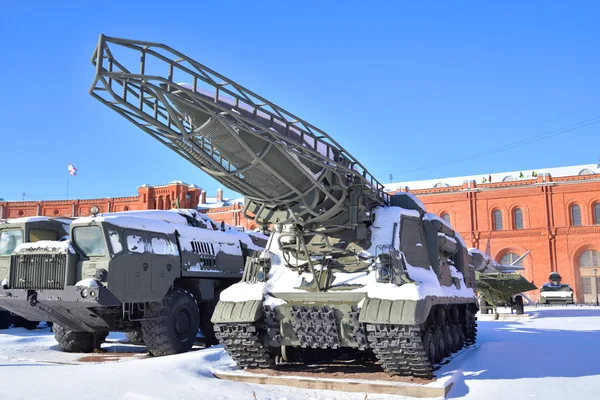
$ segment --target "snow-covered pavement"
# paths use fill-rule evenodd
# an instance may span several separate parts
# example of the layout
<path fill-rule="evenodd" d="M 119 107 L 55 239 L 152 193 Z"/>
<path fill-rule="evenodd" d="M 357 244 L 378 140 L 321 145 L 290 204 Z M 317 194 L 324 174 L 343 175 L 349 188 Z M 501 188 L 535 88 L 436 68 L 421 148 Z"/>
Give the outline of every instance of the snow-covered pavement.
<path fill-rule="evenodd" d="M 264 400 L 287 399 L 365 399 L 365 394 L 350 394 L 339 392 L 304 390 L 286 387 L 254 385 L 219 380 L 213 377 L 210 369 L 229 367 L 232 362 L 220 346 L 193 351 L 182 355 L 157 358 L 145 358 L 145 347 L 128 345 L 122 334 L 111 334 L 103 348 L 108 354 L 118 356 L 112 362 L 91 363 L 81 354 L 67 354 L 60 351 L 48 328 L 35 331 L 16 328 L 0 331 L 0 399 L 60 399 L 103 398 L 132 400 L 145 399 L 251 399 Z M 480 317 L 478 345 L 460 354 L 437 372 L 438 377 L 458 372 L 458 378 L 448 397 L 491 400 L 498 399 L 574 399 L 583 400 L 600 398 L 600 308 L 586 307 L 556 307 L 552 308 L 526 309 L 530 317 L 512 320 L 502 319 L 495 321 L 486 316 Z M 368 394 L 367 399 L 402 398 L 386 395 Z"/>

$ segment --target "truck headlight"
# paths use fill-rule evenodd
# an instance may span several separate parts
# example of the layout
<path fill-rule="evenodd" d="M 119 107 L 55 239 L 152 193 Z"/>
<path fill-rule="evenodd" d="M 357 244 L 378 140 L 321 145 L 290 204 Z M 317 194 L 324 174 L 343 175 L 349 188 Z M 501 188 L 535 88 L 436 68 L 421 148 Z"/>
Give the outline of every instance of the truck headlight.
<path fill-rule="evenodd" d="M 82 295 L 80 296 L 84 298 L 88 297 L 89 293 L 89 292 L 87 288 L 83 288 L 80 293 Z"/>

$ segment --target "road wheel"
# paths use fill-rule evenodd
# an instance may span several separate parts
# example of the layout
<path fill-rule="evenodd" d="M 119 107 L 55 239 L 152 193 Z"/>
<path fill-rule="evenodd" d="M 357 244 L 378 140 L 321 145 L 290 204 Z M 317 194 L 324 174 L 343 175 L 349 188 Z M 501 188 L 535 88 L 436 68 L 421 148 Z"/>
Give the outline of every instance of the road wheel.
<path fill-rule="evenodd" d="M 31 330 L 36 329 L 39 324 L 39 321 L 30 321 L 20 316 L 14 314 L 13 319 L 13 326 L 16 327 L 22 327 L 28 330 Z"/>
<path fill-rule="evenodd" d="M 442 328 L 442 332 L 444 337 L 444 347 L 445 351 L 444 356 L 447 357 L 451 355 L 452 353 L 453 347 L 454 345 L 453 340 L 453 336 L 449 325 L 445 324 Z"/>
<path fill-rule="evenodd" d="M 424 349 L 427 355 L 427 357 L 432 367 L 436 362 L 436 347 L 433 334 L 430 329 L 426 329 L 422 336 L 423 344 Z"/>
<path fill-rule="evenodd" d="M 198 306 L 192 294 L 180 288 L 175 288 L 165 296 L 162 303 L 155 303 L 147 306 L 143 317 L 148 319 L 142 322 L 142 332 L 144 341 L 151 355 L 158 356 L 176 354 L 186 352 L 191 349 L 196 337 L 200 322 Z"/>
<path fill-rule="evenodd" d="M 445 342 L 443 334 L 441 327 L 436 327 L 433 334 L 435 346 L 436 346 L 435 358 L 436 362 L 437 363 L 441 362 L 444 358 L 446 353 L 445 346 Z"/>
<path fill-rule="evenodd" d="M 522 315 L 524 312 L 524 305 L 523 298 L 521 295 L 517 295 L 516 297 L 515 295 L 515 310 L 517 315 Z"/>
<path fill-rule="evenodd" d="M 2 310 L 0 310 L 0 329 L 8 329 L 12 324 L 13 318 L 12 314 L 8 311 Z"/>
<path fill-rule="evenodd" d="M 451 349 L 452 353 L 457 352 L 462 346 L 460 343 L 460 338 L 458 329 L 458 325 L 454 324 L 450 325 L 450 332 L 452 336 L 452 347 Z"/>
<path fill-rule="evenodd" d="M 456 325 L 458 336 L 458 348 L 459 350 L 463 348 L 465 344 L 465 335 L 463 325 L 459 324 Z"/>
<path fill-rule="evenodd" d="M 126 332 L 126 336 L 130 343 L 137 345 L 142 345 L 144 344 L 143 335 L 141 331 L 142 330 L 135 330 L 137 331 Z"/>
<path fill-rule="evenodd" d="M 63 351 L 73 353 L 90 353 L 101 348 L 99 347 L 109 333 L 107 332 L 92 333 L 86 332 L 74 331 L 57 324 L 53 324 L 53 330 L 55 338 Z"/>

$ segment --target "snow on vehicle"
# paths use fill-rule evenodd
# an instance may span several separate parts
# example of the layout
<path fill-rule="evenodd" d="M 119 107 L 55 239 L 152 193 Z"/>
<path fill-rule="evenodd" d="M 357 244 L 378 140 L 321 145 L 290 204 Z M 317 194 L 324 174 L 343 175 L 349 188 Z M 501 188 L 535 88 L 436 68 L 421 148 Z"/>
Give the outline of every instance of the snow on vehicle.
<path fill-rule="evenodd" d="M 558 272 L 552 272 L 549 277 L 549 282 L 545 283 L 540 290 L 540 303 L 545 304 L 574 304 L 574 295 L 572 287 L 570 285 L 562 283 L 562 278 Z"/>
<path fill-rule="evenodd" d="M 11 261 L 11 254 L 17 247 L 23 243 L 32 243 L 45 240 L 58 240 L 68 235 L 71 220 L 68 218 L 54 218 L 39 216 L 35 217 L 25 217 L 0 221 L 0 289 L 7 286 L 10 278 L 9 273 Z M 29 320 L 18 315 L 14 315 L 9 311 L 0 308 L 0 329 L 6 329 L 12 325 L 16 327 L 23 327 L 27 329 L 35 329 L 38 325 L 40 321 L 35 319 Z"/>
<path fill-rule="evenodd" d="M 104 214 L 78 218 L 71 222 L 70 241 L 45 241 L 21 244 L 12 252 L 9 279 L 0 291 L 0 306 L 26 318 L 54 321 L 55 337 L 64 350 L 70 352 L 90 352 L 98 348 L 109 331 L 125 331 L 132 342 L 144 342 L 152 355 L 164 355 L 184 352 L 190 349 L 200 328 L 209 344 L 217 343 L 210 318 L 220 291 L 239 280 L 242 275 L 245 259 L 263 248 L 254 244 L 250 236 L 231 227 L 219 227 L 206 216 L 193 210 L 171 210 L 167 211 L 138 211 Z"/>
<path fill-rule="evenodd" d="M 523 293 L 537 288 L 533 283 L 528 281 L 520 274 L 516 272 L 525 268 L 516 264 L 527 255 L 529 251 L 510 265 L 501 264 L 492 259 L 489 255 L 477 249 L 469 248 L 470 264 L 475 268 L 476 273 L 477 289 L 480 301 L 480 310 L 482 313 L 493 312 L 495 317 L 498 318 L 497 307 L 502 306 L 510 307 L 515 310 L 516 314 L 520 315 L 524 313 L 524 308 Z"/>
<path fill-rule="evenodd" d="M 463 240 L 448 223 L 427 212 L 416 198 L 404 192 L 391 197 L 363 165 L 323 131 L 190 58 L 162 44 L 101 36 L 92 61 L 97 70 L 90 94 L 227 187 L 245 196 L 245 216 L 274 229 L 266 250 L 247 261 L 242 281 L 223 291 L 212 318 L 220 342 L 240 367 L 271 367 L 277 357 L 287 360 L 334 356 L 339 351 L 372 350 L 388 373 L 431 378 L 434 365 L 476 338 L 477 299 L 474 293 L 475 278 Z"/>

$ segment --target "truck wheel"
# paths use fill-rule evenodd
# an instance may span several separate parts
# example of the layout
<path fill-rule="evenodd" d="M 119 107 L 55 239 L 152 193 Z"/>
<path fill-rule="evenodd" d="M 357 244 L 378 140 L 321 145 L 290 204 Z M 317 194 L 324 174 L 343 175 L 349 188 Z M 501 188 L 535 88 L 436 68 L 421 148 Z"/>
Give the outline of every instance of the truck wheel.
<path fill-rule="evenodd" d="M 53 324 L 53 330 L 55 338 L 63 351 L 73 353 L 90 353 L 100 348 L 100 346 L 108 334 L 108 332 L 93 333 L 87 332 L 81 332 L 70 330 L 67 328 L 57 324 Z"/>
<path fill-rule="evenodd" d="M 30 321 L 20 316 L 14 314 L 13 319 L 13 326 L 16 327 L 22 327 L 28 330 L 32 330 L 37 328 L 39 321 Z"/>
<path fill-rule="evenodd" d="M 1 310 L 0 311 L 0 329 L 8 329 L 12 324 L 13 319 L 12 315 L 9 311 Z"/>
<path fill-rule="evenodd" d="M 515 307 L 516 313 L 517 315 L 521 315 L 524 314 L 524 305 L 523 298 L 521 295 L 517 295 L 516 297 L 515 295 Z"/>
<path fill-rule="evenodd" d="M 162 303 L 155 303 L 146 307 L 144 317 L 149 319 L 142 322 L 142 332 L 144 340 L 149 352 L 154 356 L 171 355 L 186 352 L 190 350 L 196 338 L 200 322 L 198 306 L 193 296 L 188 292 L 180 288 L 175 288 L 165 296 Z"/>
<path fill-rule="evenodd" d="M 138 345 L 142 345 L 144 344 L 143 335 L 140 329 L 140 331 L 135 330 L 137 331 L 126 332 L 126 336 L 129 341 L 133 344 Z"/>

